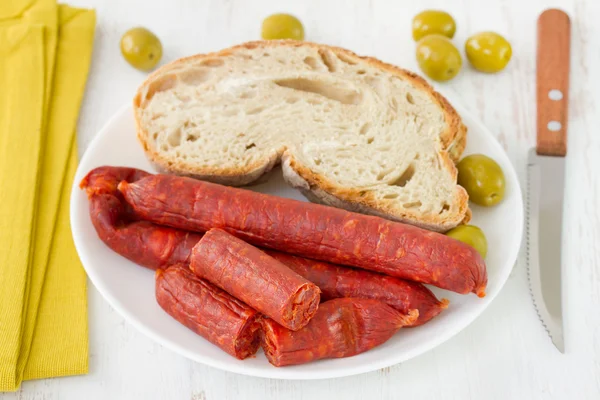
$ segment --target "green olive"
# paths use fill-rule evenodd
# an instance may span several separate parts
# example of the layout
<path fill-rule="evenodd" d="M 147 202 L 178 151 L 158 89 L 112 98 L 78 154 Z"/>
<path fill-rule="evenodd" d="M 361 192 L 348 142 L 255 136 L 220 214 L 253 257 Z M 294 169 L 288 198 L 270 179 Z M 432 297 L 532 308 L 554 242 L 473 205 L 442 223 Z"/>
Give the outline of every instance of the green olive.
<path fill-rule="evenodd" d="M 141 27 L 136 27 L 126 32 L 121 39 L 120 46 L 122 54 L 126 61 L 134 67 L 138 69 L 148 71 L 155 67 L 162 57 L 162 46 L 160 40 L 152 32 L 145 28 Z"/>
<path fill-rule="evenodd" d="M 472 225 L 461 225 L 447 232 L 446 231 L 446 235 L 469 245 L 475 249 L 484 259 L 487 254 L 487 241 L 485 236 L 483 232 L 479 227 Z"/>
<path fill-rule="evenodd" d="M 467 58 L 474 68 L 480 71 L 490 73 L 498 72 L 504 69 L 510 60 L 512 55 L 512 49 L 510 44 L 505 38 L 498 34 L 493 32 L 483 32 L 472 36 L 466 41 L 465 50 Z"/>
<path fill-rule="evenodd" d="M 447 12 L 436 10 L 425 10 L 415 16 L 412 21 L 412 32 L 413 38 L 416 42 L 425 36 L 432 34 L 440 34 L 449 38 L 453 38 L 456 30 L 456 24 L 452 16 Z"/>
<path fill-rule="evenodd" d="M 278 39 L 285 39 L 304 40 L 304 29 L 300 20 L 293 16 L 288 14 L 274 14 L 263 20 L 262 29 L 261 35 L 264 40 Z"/>
<path fill-rule="evenodd" d="M 458 174 L 458 184 L 465 188 L 471 201 L 476 204 L 484 206 L 492 206 L 497 204 L 503 199 L 505 190 L 505 178 L 501 167 L 492 159 L 484 155 L 478 154 L 474 154 L 464 158 L 457 164 Z"/>
<path fill-rule="evenodd" d="M 451 79 L 457 75 L 461 68 L 462 64 L 461 56 L 458 50 L 447 37 L 438 34 L 434 34 L 423 37 L 417 44 L 416 55 L 419 66 L 424 73 L 429 77 L 437 81 L 446 81 Z"/>

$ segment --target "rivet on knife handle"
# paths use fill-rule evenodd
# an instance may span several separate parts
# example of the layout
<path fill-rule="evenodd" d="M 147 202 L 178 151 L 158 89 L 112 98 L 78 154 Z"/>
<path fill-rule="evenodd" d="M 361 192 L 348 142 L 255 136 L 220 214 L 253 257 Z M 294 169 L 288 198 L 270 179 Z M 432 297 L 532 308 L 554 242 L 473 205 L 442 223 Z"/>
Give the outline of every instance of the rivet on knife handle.
<path fill-rule="evenodd" d="M 570 20 L 567 14 L 557 9 L 548 9 L 541 14 L 538 20 L 537 75 L 537 154 L 552 156 L 565 156 L 567 149 L 567 127 L 570 49 Z"/>

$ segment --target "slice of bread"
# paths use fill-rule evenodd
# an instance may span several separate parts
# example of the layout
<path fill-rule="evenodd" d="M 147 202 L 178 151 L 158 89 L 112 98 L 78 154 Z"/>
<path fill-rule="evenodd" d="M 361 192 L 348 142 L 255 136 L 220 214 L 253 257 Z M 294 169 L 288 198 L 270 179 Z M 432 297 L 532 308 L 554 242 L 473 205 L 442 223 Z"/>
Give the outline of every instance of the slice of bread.
<path fill-rule="evenodd" d="M 309 200 L 363 213 L 376 215 L 442 232 L 469 220 L 468 197 L 464 189 L 457 185 L 457 172 L 454 165 L 465 147 L 466 129 L 459 116 L 447 101 L 421 78 L 410 72 L 368 57 L 361 57 L 347 50 L 308 42 L 282 41 L 263 41 L 247 43 L 215 53 L 184 58 L 164 66 L 152 74 L 139 89 L 133 101 L 139 139 L 149 159 L 163 172 L 190 176 L 223 184 L 239 186 L 252 183 L 281 161 L 286 181 L 303 192 Z"/>

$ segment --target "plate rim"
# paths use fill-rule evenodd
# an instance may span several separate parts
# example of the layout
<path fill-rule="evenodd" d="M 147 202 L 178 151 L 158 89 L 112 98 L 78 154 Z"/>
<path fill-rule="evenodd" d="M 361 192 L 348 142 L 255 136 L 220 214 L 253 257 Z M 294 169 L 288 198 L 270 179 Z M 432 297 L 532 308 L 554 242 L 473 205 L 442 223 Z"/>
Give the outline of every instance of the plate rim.
<path fill-rule="evenodd" d="M 217 360 L 190 352 L 170 338 L 164 337 L 145 325 L 136 315 L 132 313 L 115 297 L 111 295 L 110 291 L 104 284 L 93 268 L 87 268 L 86 264 L 92 264 L 83 248 L 83 235 L 79 231 L 76 213 L 76 204 L 79 191 L 79 180 L 88 171 L 81 171 L 91 154 L 88 150 L 95 147 L 111 126 L 129 110 L 133 112 L 131 103 L 127 103 L 118 109 L 107 121 L 88 144 L 84 153 L 79 162 L 70 193 L 70 209 L 69 213 L 72 235 L 76 250 L 88 277 L 98 291 L 111 307 L 139 331 L 157 343 L 186 358 L 223 371 L 254 377 L 287 380 L 318 380 L 351 376 L 374 371 L 402 363 L 436 348 L 465 329 L 488 308 L 491 303 L 503 289 L 517 261 L 521 246 L 524 226 L 524 204 L 521 186 L 514 166 L 504 149 L 490 130 L 458 101 L 452 100 L 452 105 L 463 120 L 467 119 L 476 125 L 478 130 L 483 132 L 508 161 L 509 169 L 503 172 L 510 176 L 509 181 L 513 183 L 518 206 L 516 211 L 519 224 L 511 240 L 510 253 L 504 262 L 512 264 L 504 269 L 500 277 L 501 283 L 496 293 L 479 300 L 483 302 L 478 313 L 474 313 L 462 319 L 460 323 L 454 324 L 442 335 L 431 341 L 427 348 L 418 348 L 403 352 L 397 357 L 393 356 L 354 367 L 337 368 L 329 371 L 318 371 L 317 375 L 301 371 L 285 372 L 285 369 L 273 367 L 273 374 L 245 366 Z M 450 101 L 450 97 L 444 92 L 442 95 Z"/>

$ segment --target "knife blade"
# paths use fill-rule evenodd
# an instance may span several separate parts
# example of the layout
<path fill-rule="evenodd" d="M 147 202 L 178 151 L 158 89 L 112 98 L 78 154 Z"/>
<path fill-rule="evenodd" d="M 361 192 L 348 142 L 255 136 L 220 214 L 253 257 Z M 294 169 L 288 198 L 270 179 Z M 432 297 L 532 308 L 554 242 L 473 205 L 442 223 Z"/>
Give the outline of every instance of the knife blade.
<path fill-rule="evenodd" d="M 537 145 L 529 151 L 527 167 L 527 219 L 526 223 L 527 237 L 527 259 L 530 290 L 537 313 L 553 343 L 562 354 L 565 350 L 562 302 L 561 278 L 562 272 L 562 245 L 565 163 L 567 136 L 567 124 L 570 46 L 570 20 L 567 14 L 558 9 L 550 9 L 543 12 L 538 19 L 537 78 Z"/>
<path fill-rule="evenodd" d="M 564 353 L 564 342 L 562 316 L 561 266 L 562 212 L 563 207 L 564 169 L 565 161 L 563 157 L 539 156 L 534 148 L 529 151 L 528 166 L 528 174 L 527 233 L 528 273 L 531 292 L 536 309 L 543 324 L 557 349 Z"/>

